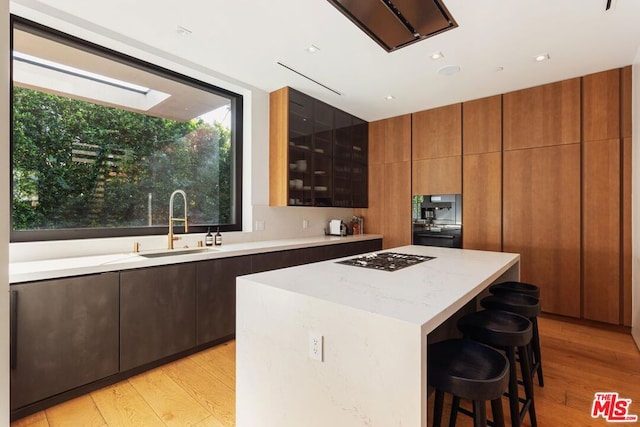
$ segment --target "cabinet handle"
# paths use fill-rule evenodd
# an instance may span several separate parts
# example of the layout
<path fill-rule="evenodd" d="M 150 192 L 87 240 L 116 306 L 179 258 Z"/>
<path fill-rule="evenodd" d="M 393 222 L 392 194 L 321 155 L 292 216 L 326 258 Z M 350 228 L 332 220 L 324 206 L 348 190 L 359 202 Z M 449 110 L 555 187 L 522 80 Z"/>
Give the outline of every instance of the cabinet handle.
<path fill-rule="evenodd" d="M 14 290 L 10 292 L 10 369 L 16 369 L 17 363 L 17 304 L 18 292 Z"/>

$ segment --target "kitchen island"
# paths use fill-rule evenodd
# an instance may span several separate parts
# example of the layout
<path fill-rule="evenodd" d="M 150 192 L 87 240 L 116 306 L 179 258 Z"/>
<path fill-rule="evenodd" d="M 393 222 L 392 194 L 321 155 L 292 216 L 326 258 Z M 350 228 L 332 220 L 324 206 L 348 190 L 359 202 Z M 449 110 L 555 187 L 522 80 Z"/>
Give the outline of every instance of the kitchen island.
<path fill-rule="evenodd" d="M 392 272 L 339 264 L 334 260 L 239 277 L 237 281 L 237 316 L 236 397 L 237 427 L 257 426 L 425 426 L 427 416 L 427 385 L 426 380 L 427 336 L 494 282 L 519 279 L 519 255 L 515 254 L 419 246 L 405 246 L 384 251 L 435 258 Z"/>

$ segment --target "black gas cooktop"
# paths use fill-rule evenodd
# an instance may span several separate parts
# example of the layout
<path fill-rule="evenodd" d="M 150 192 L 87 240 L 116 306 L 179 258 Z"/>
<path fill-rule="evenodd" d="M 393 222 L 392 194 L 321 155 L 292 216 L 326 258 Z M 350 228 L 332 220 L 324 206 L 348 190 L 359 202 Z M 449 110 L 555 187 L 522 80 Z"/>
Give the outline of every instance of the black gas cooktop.
<path fill-rule="evenodd" d="M 435 258 L 435 257 L 389 252 L 384 252 L 382 253 L 377 253 L 362 255 L 352 258 L 346 260 L 338 261 L 336 263 L 385 271 L 395 271 L 430 260 Z"/>

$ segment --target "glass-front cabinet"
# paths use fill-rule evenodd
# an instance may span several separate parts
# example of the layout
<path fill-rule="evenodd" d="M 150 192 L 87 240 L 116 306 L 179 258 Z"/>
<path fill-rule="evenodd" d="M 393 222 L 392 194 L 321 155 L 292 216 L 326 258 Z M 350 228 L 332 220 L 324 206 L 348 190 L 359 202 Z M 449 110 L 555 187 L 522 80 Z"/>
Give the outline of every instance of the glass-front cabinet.
<path fill-rule="evenodd" d="M 367 207 L 367 153 L 368 123 L 309 96 L 290 88 L 284 88 L 271 94 L 270 143 L 270 204 L 278 206 L 306 206 Z M 287 158 L 286 168 L 282 162 L 282 156 Z M 282 147 L 282 138 L 285 137 L 286 145 Z M 287 113 L 280 111 L 286 107 Z M 281 119 L 284 114 L 286 122 Z"/>

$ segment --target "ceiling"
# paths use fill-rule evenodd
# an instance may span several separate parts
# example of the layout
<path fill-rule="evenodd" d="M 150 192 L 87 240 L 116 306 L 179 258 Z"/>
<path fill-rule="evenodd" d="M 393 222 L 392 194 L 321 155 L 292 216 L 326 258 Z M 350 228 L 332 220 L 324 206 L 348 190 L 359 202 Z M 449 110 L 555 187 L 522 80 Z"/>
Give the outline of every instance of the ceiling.
<path fill-rule="evenodd" d="M 390 53 L 385 51 L 328 2 L 324 0 L 186 0 L 179 2 L 163 0 L 112 0 L 99 2 L 70 0 L 12 0 L 12 12 L 20 13 L 20 7 L 42 12 L 120 42 L 134 42 L 170 58 L 177 58 L 269 92 L 284 86 L 291 86 L 364 119 L 370 121 L 515 90 L 632 64 L 637 58 L 640 41 L 640 0 L 613 0 L 612 10 L 605 11 L 606 0 L 443 0 L 459 27 Z M 336 94 L 281 66 L 278 61 L 340 93 Z M 449 76 L 438 74 L 439 68 L 452 65 L 460 67 L 460 72 Z M 536 63 L 534 56 L 549 53 L 550 60 Z M 434 61 L 429 56 L 439 50 L 445 57 Z M 305 49 L 313 44 L 321 50 L 311 55 Z M 190 35 L 179 35 L 178 26 L 189 29 Z"/>

